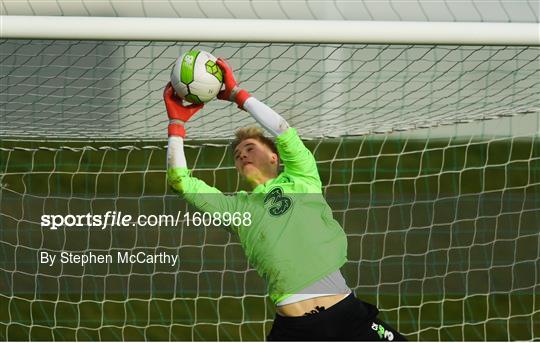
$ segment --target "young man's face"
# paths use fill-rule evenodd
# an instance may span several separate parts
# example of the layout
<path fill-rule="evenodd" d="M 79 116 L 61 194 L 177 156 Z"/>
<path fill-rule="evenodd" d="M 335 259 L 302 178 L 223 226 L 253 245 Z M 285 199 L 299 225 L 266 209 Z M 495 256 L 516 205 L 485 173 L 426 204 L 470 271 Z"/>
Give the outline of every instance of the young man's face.
<path fill-rule="evenodd" d="M 277 177 L 278 156 L 267 146 L 256 139 L 252 138 L 249 138 L 244 140 L 236 147 L 234 152 L 235 164 L 237 171 L 251 183 L 264 183 L 266 180 Z"/>

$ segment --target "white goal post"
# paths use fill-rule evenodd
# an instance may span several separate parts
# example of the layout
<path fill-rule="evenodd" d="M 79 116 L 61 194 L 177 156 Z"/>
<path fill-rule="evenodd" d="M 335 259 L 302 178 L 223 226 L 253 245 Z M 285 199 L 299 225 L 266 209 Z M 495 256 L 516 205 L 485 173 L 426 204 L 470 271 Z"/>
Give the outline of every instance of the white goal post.
<path fill-rule="evenodd" d="M 443 44 L 476 45 L 540 45 L 540 24 L 532 23 L 445 22 L 350 21 L 338 20 L 285 20 L 169 18 L 136 18 L 57 16 L 0 16 L 1 38 L 28 39 L 76 39 L 99 40 L 143 40 L 162 41 L 231 42 L 304 43 L 349 43 L 384 44 Z"/>

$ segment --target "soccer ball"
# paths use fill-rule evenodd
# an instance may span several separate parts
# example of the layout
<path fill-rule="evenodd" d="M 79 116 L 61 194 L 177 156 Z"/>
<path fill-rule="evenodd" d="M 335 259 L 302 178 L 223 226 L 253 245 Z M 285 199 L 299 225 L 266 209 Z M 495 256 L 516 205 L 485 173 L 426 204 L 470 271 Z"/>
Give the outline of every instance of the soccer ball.
<path fill-rule="evenodd" d="M 222 87 L 223 77 L 222 71 L 216 63 L 216 57 L 205 51 L 192 50 L 181 55 L 176 61 L 171 73 L 171 83 L 177 95 L 187 101 L 194 104 L 198 104 L 209 101 L 215 98 Z"/>

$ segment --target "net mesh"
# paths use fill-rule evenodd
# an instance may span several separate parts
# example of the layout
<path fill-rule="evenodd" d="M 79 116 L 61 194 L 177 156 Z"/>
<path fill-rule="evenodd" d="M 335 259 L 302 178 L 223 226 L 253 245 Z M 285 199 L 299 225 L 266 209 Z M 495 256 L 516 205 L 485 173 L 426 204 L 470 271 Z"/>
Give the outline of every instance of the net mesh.
<path fill-rule="evenodd" d="M 1 9 L 6 15 L 100 16 L 123 17 L 158 17 L 191 18 L 289 19 L 304 20 L 360 20 L 413 21 L 516 22 L 538 22 L 540 8 L 537 0 L 494 0 L 490 1 L 478 0 L 463 1 L 459 0 L 416 1 L 328 0 L 278 0 L 274 1 L 260 0 L 172 0 L 158 1 L 136 0 L 113 0 L 74 2 L 70 0 L 57 0 L 53 2 L 44 2 L 40 0 L 19 0 L 15 1 L 3 1 Z"/>
<path fill-rule="evenodd" d="M 347 136 L 386 132 L 538 112 L 539 102 L 539 47 L 345 45 L 321 44 L 209 44 L 141 42 L 38 41 L 2 40 L 0 44 L 1 76 L 0 114 L 2 123 L 0 136 L 30 138 L 155 140 L 163 139 L 167 121 L 162 102 L 162 91 L 169 78 L 172 65 L 180 54 L 190 49 L 202 49 L 227 59 L 234 67 L 242 86 L 279 113 L 306 138 Z M 189 137 L 200 139 L 228 139 L 236 128 L 255 123 L 248 115 L 223 102 L 213 101 L 188 126 Z"/>
<path fill-rule="evenodd" d="M 142 227 L 110 230 L 60 228 L 56 231 L 41 227 L 40 216 L 49 213 L 101 213 L 112 210 L 135 214 L 167 214 L 190 209 L 167 188 L 164 168 L 166 151 L 161 141 L 154 144 L 113 142 L 108 144 L 27 142 L 4 140 L 0 149 L 2 165 L 0 220 L 0 250 L 3 256 L 0 267 L 0 331 L 5 339 L 91 340 L 159 340 L 261 340 L 270 330 L 274 308 L 266 298 L 263 282 L 248 265 L 236 236 L 214 227 L 187 228 L 184 220 L 177 228 Z M 413 340 L 539 340 L 538 322 L 540 318 L 539 286 L 540 240 L 537 224 L 540 220 L 540 141 L 538 136 L 508 137 L 481 135 L 412 138 L 396 134 L 305 141 L 316 157 L 323 182 L 325 196 L 348 237 L 348 261 L 342 269 L 345 277 L 357 295 L 381 308 L 381 317 Z M 155 265 L 57 264 L 51 267 L 37 263 L 40 251 L 86 253 L 119 251 L 166 251 L 180 255 L 180 266 Z M 227 144 L 191 144 L 185 149 L 195 175 L 229 193 L 245 187 L 236 174 Z"/>

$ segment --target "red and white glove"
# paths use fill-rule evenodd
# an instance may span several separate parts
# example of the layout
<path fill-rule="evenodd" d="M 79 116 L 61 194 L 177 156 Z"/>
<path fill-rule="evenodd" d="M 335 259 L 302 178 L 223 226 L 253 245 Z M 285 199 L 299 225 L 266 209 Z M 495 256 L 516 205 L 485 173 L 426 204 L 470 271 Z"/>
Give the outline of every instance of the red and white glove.
<path fill-rule="evenodd" d="M 233 71 L 229 65 L 222 59 L 218 57 L 216 63 L 220 68 L 224 76 L 224 81 L 225 89 L 221 91 L 217 94 L 218 99 L 230 101 L 236 103 L 240 109 L 245 110 L 243 106 L 245 102 L 251 95 L 245 90 L 238 87 L 238 84 L 234 77 Z"/>
<path fill-rule="evenodd" d="M 187 122 L 193 115 L 203 108 L 204 104 L 195 104 L 184 106 L 182 99 L 176 96 L 171 83 L 169 82 L 164 90 L 163 96 L 169 120 L 168 131 L 168 136 L 179 136 L 185 139 L 185 129 L 183 123 Z"/>

